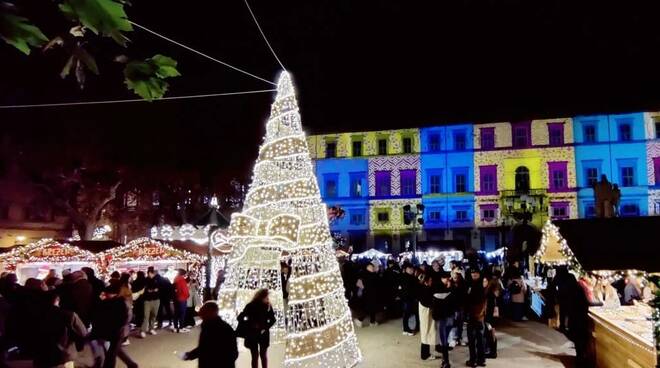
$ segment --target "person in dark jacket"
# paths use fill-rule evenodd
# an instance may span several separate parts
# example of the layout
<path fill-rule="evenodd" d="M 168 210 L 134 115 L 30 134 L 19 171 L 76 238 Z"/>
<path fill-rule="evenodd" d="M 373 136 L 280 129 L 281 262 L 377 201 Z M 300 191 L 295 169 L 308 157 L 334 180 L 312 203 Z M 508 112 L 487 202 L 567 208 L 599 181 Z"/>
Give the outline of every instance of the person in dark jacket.
<path fill-rule="evenodd" d="M 48 304 L 41 311 L 39 317 L 39 322 L 31 332 L 32 339 L 34 340 L 34 347 L 33 366 L 36 368 L 49 368 L 56 367 L 73 368 L 76 355 L 76 344 L 81 345 L 83 340 L 87 335 L 87 329 L 75 312 L 65 310 L 59 307 L 60 297 L 54 292 L 48 292 L 45 297 Z"/>
<path fill-rule="evenodd" d="M 154 269 L 150 268 L 147 273 L 143 295 L 144 301 L 144 313 L 142 319 L 143 321 L 140 334 L 141 339 L 145 337 L 147 333 L 154 335 L 156 334 L 155 328 L 155 324 L 158 313 L 160 303 L 159 284 L 156 278 L 156 273 Z"/>
<path fill-rule="evenodd" d="M 459 346 L 464 344 L 463 337 L 463 331 L 465 319 L 465 312 L 464 307 L 467 290 L 467 286 L 461 268 L 456 268 L 451 272 L 452 282 L 452 286 L 458 307 L 456 309 L 453 322 L 454 326 L 452 330 L 452 335 L 449 343 L 450 347 L 455 346 Z"/>
<path fill-rule="evenodd" d="M 362 321 L 369 315 L 370 326 L 377 326 L 376 315 L 379 311 L 380 301 L 381 296 L 380 293 L 380 276 L 377 267 L 373 263 L 369 263 L 366 267 L 366 271 L 362 273 L 358 281 L 362 287 L 362 295 L 361 300 L 364 312 L 364 314 L 358 320 L 356 324 L 360 327 L 362 327 Z"/>
<path fill-rule="evenodd" d="M 270 338 L 270 329 L 276 322 L 274 312 L 269 300 L 269 292 L 266 288 L 256 292 L 251 302 L 246 305 L 243 311 L 239 315 L 237 319 L 239 323 L 245 324 L 245 347 L 249 349 L 251 353 L 251 368 L 258 368 L 259 359 L 261 359 L 262 368 L 268 368 L 267 350 L 269 346 Z"/>
<path fill-rule="evenodd" d="M 419 281 L 415 276 L 415 271 L 412 264 L 407 263 L 403 266 L 404 271 L 401 275 L 401 278 L 399 286 L 399 293 L 403 306 L 403 335 L 413 336 L 415 332 L 419 330 L 419 321 L 418 302 L 416 294 L 416 289 L 417 291 Z M 415 320 L 415 328 L 410 328 L 410 320 L 413 316 Z"/>
<path fill-rule="evenodd" d="M 465 364 L 470 367 L 485 367 L 484 335 L 486 307 L 486 291 L 484 285 L 484 280 L 478 267 L 472 267 L 470 273 L 470 279 L 465 300 L 465 309 L 467 320 L 467 325 L 469 353 L 469 359 Z"/>
<path fill-rule="evenodd" d="M 139 271 L 136 273 L 136 277 L 131 284 L 131 291 L 137 298 L 133 302 L 133 319 L 134 325 L 138 327 L 142 326 L 144 315 L 144 299 L 143 295 L 146 283 L 146 277 L 144 271 Z"/>
<path fill-rule="evenodd" d="M 91 284 L 93 292 L 93 299 L 99 302 L 101 293 L 105 290 L 105 284 L 103 281 L 96 277 L 95 272 L 92 268 L 88 267 L 84 267 L 80 270 L 85 273 L 88 281 Z"/>
<path fill-rule="evenodd" d="M 183 360 L 193 360 L 198 359 L 198 368 L 235 368 L 235 362 L 238 357 L 237 339 L 236 334 L 229 324 L 222 320 L 218 315 L 219 309 L 217 303 L 210 301 L 202 305 L 198 313 L 202 319 L 201 330 L 197 347 L 183 355 Z"/>
<path fill-rule="evenodd" d="M 455 313 L 457 306 L 456 297 L 451 286 L 451 278 L 448 272 L 441 271 L 438 275 L 439 281 L 439 285 L 435 286 L 432 310 L 432 315 L 437 324 L 437 329 L 438 337 L 436 341 L 440 346 L 440 350 L 442 354 L 442 363 L 441 368 L 450 368 L 449 355 L 449 334 L 451 330 Z"/>
<path fill-rule="evenodd" d="M 87 279 L 86 274 L 82 271 L 74 271 L 71 275 L 68 281 L 62 284 L 58 291 L 61 298 L 61 306 L 62 308 L 76 313 L 85 324 L 86 328 L 90 326 L 92 312 L 94 300 L 94 293 L 92 285 Z"/>
<path fill-rule="evenodd" d="M 175 298 L 175 290 L 173 285 L 169 279 L 160 275 L 161 274 L 156 273 L 154 278 L 158 284 L 160 301 L 158 315 L 158 329 L 163 328 L 163 323 L 166 319 L 169 323 L 169 328 L 173 330 L 175 329 L 174 321 L 173 302 Z"/>
<path fill-rule="evenodd" d="M 126 303 L 124 298 L 120 296 L 120 286 L 115 283 L 106 288 L 104 292 L 100 295 L 101 300 L 95 312 L 93 321 L 92 340 L 102 342 L 98 345 L 108 345 L 102 367 L 105 368 L 115 368 L 117 356 L 125 363 L 128 368 L 137 368 L 138 364 L 133 361 L 123 349 L 122 344 L 128 336 L 129 331 L 130 313 L 129 307 Z"/>

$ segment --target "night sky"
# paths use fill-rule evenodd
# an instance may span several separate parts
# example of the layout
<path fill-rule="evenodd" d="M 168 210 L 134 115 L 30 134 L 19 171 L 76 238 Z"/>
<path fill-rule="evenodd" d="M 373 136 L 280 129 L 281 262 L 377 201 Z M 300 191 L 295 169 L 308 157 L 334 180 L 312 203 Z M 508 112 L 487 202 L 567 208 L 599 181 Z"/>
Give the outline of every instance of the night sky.
<path fill-rule="evenodd" d="M 281 1 L 251 0 L 251 5 L 278 55 L 294 77 L 299 93 L 303 123 L 308 133 L 371 130 L 439 125 L 451 122 L 509 120 L 582 114 L 660 109 L 660 29 L 657 22 L 660 6 L 658 1 L 441 1 L 430 2 L 321 0 L 317 1 Z M 273 94 L 180 101 L 0 111 L 0 131 L 25 150 L 39 150 L 57 155 L 64 148 L 131 165 L 201 171 L 205 175 L 226 177 L 248 175 L 254 162 Z M 89 77 L 85 91 L 79 91 L 73 79 L 61 80 L 58 75 L 64 60 L 60 52 L 44 55 L 37 50 L 29 58 L 0 42 L 0 105 L 133 98 L 122 84 L 121 66 L 107 60 L 122 52 L 135 57 L 147 57 L 159 52 L 176 58 L 183 76 L 172 80 L 169 96 L 264 89 L 269 85 L 228 69 L 138 30 L 129 35 L 132 41 L 127 51 L 108 44 L 94 44 L 102 75 Z M 279 69 L 241 0 L 186 2 L 167 0 L 138 0 L 127 10 L 132 20 L 234 65 L 274 81 Z"/>

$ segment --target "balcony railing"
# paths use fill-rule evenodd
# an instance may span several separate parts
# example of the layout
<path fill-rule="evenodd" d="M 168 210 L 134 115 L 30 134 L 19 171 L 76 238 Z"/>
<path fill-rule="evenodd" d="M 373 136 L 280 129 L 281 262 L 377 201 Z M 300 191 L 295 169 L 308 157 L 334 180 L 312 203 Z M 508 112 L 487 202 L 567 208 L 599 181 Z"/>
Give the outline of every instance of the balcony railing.
<path fill-rule="evenodd" d="M 524 195 L 532 197 L 541 197 L 547 195 L 547 189 L 517 189 L 515 190 L 506 190 L 500 191 L 502 197 L 519 197 Z"/>

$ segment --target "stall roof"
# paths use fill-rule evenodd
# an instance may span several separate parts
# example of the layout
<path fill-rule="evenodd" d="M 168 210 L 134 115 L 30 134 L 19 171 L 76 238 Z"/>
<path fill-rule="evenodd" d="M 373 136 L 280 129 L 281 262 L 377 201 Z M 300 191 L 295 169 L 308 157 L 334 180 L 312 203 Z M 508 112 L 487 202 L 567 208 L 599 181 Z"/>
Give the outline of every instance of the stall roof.
<path fill-rule="evenodd" d="M 465 251 L 465 245 L 464 241 L 460 240 L 431 240 L 427 241 L 418 241 L 417 246 L 417 251 L 427 251 L 432 250 L 443 251 L 456 250 Z"/>
<path fill-rule="evenodd" d="M 559 228 L 560 233 L 575 256 L 585 270 L 612 270 L 637 269 L 649 272 L 660 272 L 660 248 L 658 238 L 660 226 L 660 217 L 632 217 L 630 218 L 589 219 L 564 220 L 552 222 Z"/>
<path fill-rule="evenodd" d="M 208 244 L 199 244 L 188 240 L 184 241 L 180 240 L 174 240 L 169 242 L 169 245 L 177 249 L 187 251 L 191 253 L 197 254 L 201 256 L 207 256 L 208 248 Z M 212 250 L 212 256 L 221 256 L 225 254 L 214 248 Z"/>

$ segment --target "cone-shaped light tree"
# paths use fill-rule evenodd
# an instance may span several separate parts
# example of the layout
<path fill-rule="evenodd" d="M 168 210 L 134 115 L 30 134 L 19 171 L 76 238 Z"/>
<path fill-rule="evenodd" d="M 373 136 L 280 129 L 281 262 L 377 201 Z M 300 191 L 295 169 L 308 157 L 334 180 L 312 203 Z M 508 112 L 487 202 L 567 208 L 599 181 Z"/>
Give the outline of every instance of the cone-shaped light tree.
<path fill-rule="evenodd" d="M 251 299 L 256 290 L 263 288 L 271 290 L 271 300 L 278 322 L 271 331 L 275 339 L 285 339 L 285 367 L 351 367 L 357 364 L 361 359 L 350 312 L 344 296 L 344 289 L 329 230 L 326 207 L 321 198 L 301 121 L 292 81 L 287 72 L 282 72 L 278 82 L 277 95 L 266 128 L 266 135 L 260 149 L 242 212 L 232 217 L 228 232 L 229 242 L 233 248 L 228 262 L 227 279 L 220 292 L 219 301 L 223 317 L 236 324 L 236 316 Z M 291 276 L 288 283 L 289 295 L 285 311 L 280 274 L 280 261 L 285 258 L 291 261 Z"/>

